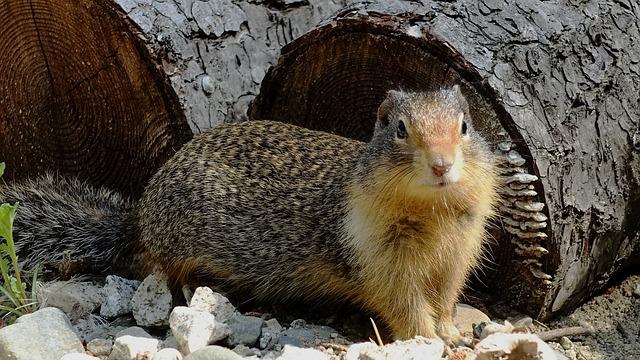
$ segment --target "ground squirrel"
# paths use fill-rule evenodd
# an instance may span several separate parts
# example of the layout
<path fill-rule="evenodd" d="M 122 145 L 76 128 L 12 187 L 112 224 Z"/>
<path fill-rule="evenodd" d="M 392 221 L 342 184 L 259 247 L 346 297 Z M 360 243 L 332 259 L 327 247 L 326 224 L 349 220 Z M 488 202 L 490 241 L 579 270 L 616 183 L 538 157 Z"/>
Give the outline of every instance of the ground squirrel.
<path fill-rule="evenodd" d="M 390 91 L 379 108 L 373 138 L 368 144 L 330 134 L 272 121 L 255 121 L 225 125 L 207 130 L 188 143 L 153 176 L 137 205 L 109 191 L 93 189 L 79 181 L 50 177 L 0 188 L 0 201 L 21 201 L 15 230 L 20 254 L 30 263 L 40 261 L 76 263 L 79 269 L 105 271 L 114 267 L 132 268 L 142 273 L 159 264 L 175 285 L 188 284 L 194 279 L 204 279 L 230 290 L 248 290 L 259 299 L 270 301 L 337 299 L 349 301 L 375 312 L 387 323 L 396 338 L 410 338 L 416 335 L 454 340 L 458 334 L 452 323 L 452 310 L 468 275 L 477 264 L 481 254 L 487 219 L 491 216 L 497 196 L 494 157 L 484 139 L 473 130 L 468 106 L 458 86 L 420 93 Z"/>

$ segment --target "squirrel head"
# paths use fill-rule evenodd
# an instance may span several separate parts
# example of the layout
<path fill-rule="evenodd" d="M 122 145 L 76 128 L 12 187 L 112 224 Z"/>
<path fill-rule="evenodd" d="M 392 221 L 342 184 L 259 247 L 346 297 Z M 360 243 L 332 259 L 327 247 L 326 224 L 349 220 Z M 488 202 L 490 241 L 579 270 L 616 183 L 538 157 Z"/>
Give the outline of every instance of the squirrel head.
<path fill-rule="evenodd" d="M 493 168 L 491 153 L 482 137 L 474 131 L 469 112 L 469 106 L 458 85 L 427 92 L 406 92 L 390 90 L 378 110 L 373 140 L 369 144 L 370 150 L 367 157 L 375 159 L 367 161 L 370 165 L 383 163 L 391 165 L 386 169 L 391 174 L 394 168 L 406 169 L 399 178 L 404 178 L 408 186 L 418 191 L 429 193 L 439 192 L 455 187 L 459 188 L 472 176 L 483 176 L 475 170 L 479 166 L 490 172 Z"/>

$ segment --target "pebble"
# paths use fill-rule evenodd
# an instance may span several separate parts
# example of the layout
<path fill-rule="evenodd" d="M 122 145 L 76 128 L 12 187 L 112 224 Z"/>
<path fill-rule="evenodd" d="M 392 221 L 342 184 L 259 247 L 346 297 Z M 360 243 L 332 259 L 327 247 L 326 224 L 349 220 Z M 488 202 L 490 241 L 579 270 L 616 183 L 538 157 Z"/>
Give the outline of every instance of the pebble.
<path fill-rule="evenodd" d="M 63 356 L 70 353 L 80 353 L 85 351 L 80 339 L 73 330 L 67 316 L 60 309 L 49 307 L 37 311 L 31 314 L 24 315 L 17 319 L 15 323 L 0 329 L 0 353 L 3 359 L 24 360 L 38 359 L 43 360 L 58 360 Z"/>
<path fill-rule="evenodd" d="M 83 353 L 69 353 L 71 354 L 67 354 L 60 358 L 60 360 L 100 360 L 100 358 L 96 357 Z"/>
<path fill-rule="evenodd" d="M 267 349 L 272 347 L 277 341 L 280 334 L 283 330 L 283 328 L 275 318 L 273 318 L 264 322 L 259 341 L 259 345 L 260 349 Z"/>
<path fill-rule="evenodd" d="M 444 343 L 440 340 L 421 337 L 420 335 L 411 340 L 403 341 L 397 341 L 383 346 L 379 346 L 371 342 L 359 343 L 350 346 L 345 356 L 344 360 L 360 360 L 371 359 L 390 360 L 401 359 L 405 360 L 432 359 L 440 359 L 445 349 Z"/>
<path fill-rule="evenodd" d="M 563 337 L 560 338 L 559 343 L 562 347 L 563 349 L 568 350 L 572 349 L 573 348 L 573 344 L 570 339 L 567 339 L 569 338 L 563 336 Z"/>
<path fill-rule="evenodd" d="M 160 341 L 154 338 L 141 328 L 137 327 L 130 327 L 117 334 L 111 353 L 108 358 L 108 360 L 136 360 L 137 354 L 146 354 L 152 357 L 158 350 L 159 342 Z"/>
<path fill-rule="evenodd" d="M 240 345 L 235 346 L 233 349 L 234 352 L 244 357 L 257 356 L 261 355 L 260 351 L 257 349 L 248 347 L 240 344 Z"/>
<path fill-rule="evenodd" d="M 510 320 L 511 323 L 514 327 L 519 328 L 526 328 L 532 325 L 533 325 L 533 320 L 531 317 L 524 315 L 517 317 Z"/>
<path fill-rule="evenodd" d="M 90 282 L 57 281 L 47 283 L 36 292 L 37 301 L 44 306 L 51 306 L 61 309 L 73 322 L 90 314 L 101 305 L 104 299 L 104 295 L 101 288 Z"/>
<path fill-rule="evenodd" d="M 481 311 L 469 305 L 465 304 L 456 304 L 455 310 L 455 314 L 453 319 L 454 324 L 461 334 L 468 336 L 473 334 L 473 324 L 479 324 L 485 322 L 489 322 L 490 318 L 485 314 Z"/>
<path fill-rule="evenodd" d="M 577 354 L 575 350 L 573 349 L 572 349 L 565 350 L 565 356 L 569 358 L 571 360 L 576 360 L 577 358 Z"/>
<path fill-rule="evenodd" d="M 324 342 L 334 342 L 337 340 L 331 337 L 331 335 L 337 332 L 332 328 L 327 326 L 311 325 L 307 325 L 304 320 L 299 319 L 293 321 L 288 329 L 284 330 L 278 338 L 277 343 L 283 346 L 286 345 L 290 345 L 300 347 L 312 347 Z"/>
<path fill-rule="evenodd" d="M 182 352 L 187 355 L 210 344 L 221 340 L 228 336 L 230 332 L 229 327 L 225 324 L 218 322 L 213 315 L 207 312 L 192 308 L 179 306 L 173 309 L 169 321 L 171 330 L 177 341 Z"/>
<path fill-rule="evenodd" d="M 210 94 L 214 91 L 214 87 L 213 82 L 210 76 L 206 75 L 202 77 L 202 83 L 201 83 L 203 91 L 208 94 Z"/>
<path fill-rule="evenodd" d="M 235 308 L 226 297 L 218 293 L 212 292 L 214 291 L 207 287 L 198 287 L 194 293 L 189 304 L 189 307 L 208 312 L 214 315 L 217 321 L 221 322 L 225 322 L 237 314 L 237 312 Z"/>
<path fill-rule="evenodd" d="M 220 346 L 208 346 L 201 348 L 185 357 L 184 360 L 240 360 L 243 358 L 231 350 Z"/>
<path fill-rule="evenodd" d="M 132 311 L 137 324 L 140 326 L 154 327 L 166 325 L 171 311 L 172 297 L 165 277 L 157 274 L 151 274 L 145 278 L 136 291 L 131 301 Z"/>
<path fill-rule="evenodd" d="M 113 341 L 106 339 L 93 339 L 87 343 L 86 348 L 92 355 L 100 357 L 101 356 L 108 356 L 111 352 L 113 345 Z"/>
<path fill-rule="evenodd" d="M 303 348 L 297 347 L 290 345 L 285 345 L 281 354 L 276 360 L 298 360 L 302 359 L 307 360 L 328 360 L 329 358 L 327 355 L 320 351 L 312 348 Z"/>
<path fill-rule="evenodd" d="M 176 336 L 170 335 L 162 342 L 160 347 L 161 349 L 166 348 L 171 348 L 178 349 L 179 347 L 179 345 L 175 337 Z"/>
<path fill-rule="evenodd" d="M 177 350 L 174 348 L 166 348 L 159 351 L 153 356 L 152 360 L 182 360 L 183 358 L 182 354 Z"/>
<path fill-rule="evenodd" d="M 635 290 L 634 288 L 633 295 L 634 295 L 638 297 L 640 297 L 640 284 L 638 284 L 637 286 L 636 284 Z"/>
<path fill-rule="evenodd" d="M 126 279 L 113 275 L 106 276 L 106 283 L 103 289 L 105 297 L 100 309 L 100 315 L 107 318 L 112 318 L 127 314 L 132 311 L 131 301 L 140 283 L 139 281 Z"/>
<path fill-rule="evenodd" d="M 261 334 L 262 328 L 264 321 L 263 319 L 257 317 L 240 315 L 237 315 L 226 321 L 231 331 L 231 333 L 228 338 L 228 344 L 232 346 L 240 344 L 252 346 L 257 342 Z"/>

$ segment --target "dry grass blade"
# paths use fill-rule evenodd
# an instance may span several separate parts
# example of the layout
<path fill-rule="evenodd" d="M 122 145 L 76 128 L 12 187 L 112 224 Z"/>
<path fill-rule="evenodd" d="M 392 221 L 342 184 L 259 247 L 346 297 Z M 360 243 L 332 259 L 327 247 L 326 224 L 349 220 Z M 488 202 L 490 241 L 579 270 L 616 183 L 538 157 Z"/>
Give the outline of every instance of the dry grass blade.
<path fill-rule="evenodd" d="M 376 324 L 374 320 L 371 317 L 370 319 L 371 323 L 376 336 L 378 346 L 384 346 L 384 343 L 383 343 L 380 335 Z M 371 338 L 370 340 L 375 343 Z"/>

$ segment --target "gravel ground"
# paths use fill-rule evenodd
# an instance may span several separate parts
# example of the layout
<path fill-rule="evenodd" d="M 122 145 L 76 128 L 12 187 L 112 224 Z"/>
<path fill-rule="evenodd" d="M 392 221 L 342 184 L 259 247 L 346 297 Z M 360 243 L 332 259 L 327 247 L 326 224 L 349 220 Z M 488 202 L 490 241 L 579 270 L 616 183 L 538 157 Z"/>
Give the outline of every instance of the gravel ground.
<path fill-rule="evenodd" d="M 591 324 L 595 329 L 595 333 L 590 336 L 577 337 L 573 339 L 573 351 L 564 351 L 571 358 L 575 352 L 575 358 L 589 360 L 614 359 L 635 360 L 640 358 L 640 274 L 629 277 L 620 284 L 610 287 L 607 291 L 584 304 L 569 315 L 565 316 L 550 324 L 551 328 L 574 326 L 584 323 Z"/>

